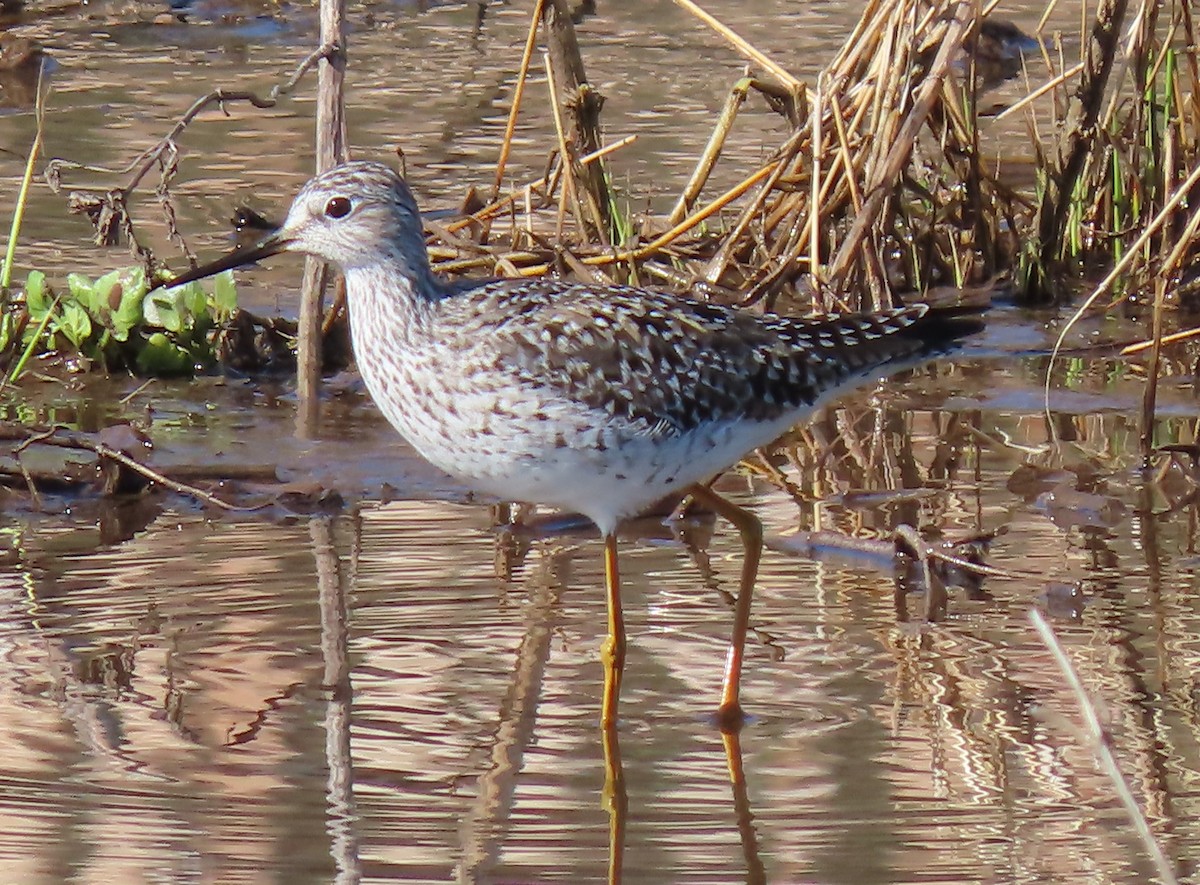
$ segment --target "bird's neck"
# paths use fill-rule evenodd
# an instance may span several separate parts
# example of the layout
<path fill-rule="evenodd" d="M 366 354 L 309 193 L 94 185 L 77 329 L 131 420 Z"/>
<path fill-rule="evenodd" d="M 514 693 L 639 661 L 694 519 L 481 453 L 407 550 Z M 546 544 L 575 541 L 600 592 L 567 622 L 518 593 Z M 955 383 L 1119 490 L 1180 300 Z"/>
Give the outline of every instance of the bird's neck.
<path fill-rule="evenodd" d="M 352 323 L 364 332 L 369 328 L 374 330 L 386 340 L 403 340 L 427 327 L 440 302 L 447 292 L 447 287 L 426 268 L 423 280 L 382 265 L 370 265 L 346 270 L 345 279 Z"/>

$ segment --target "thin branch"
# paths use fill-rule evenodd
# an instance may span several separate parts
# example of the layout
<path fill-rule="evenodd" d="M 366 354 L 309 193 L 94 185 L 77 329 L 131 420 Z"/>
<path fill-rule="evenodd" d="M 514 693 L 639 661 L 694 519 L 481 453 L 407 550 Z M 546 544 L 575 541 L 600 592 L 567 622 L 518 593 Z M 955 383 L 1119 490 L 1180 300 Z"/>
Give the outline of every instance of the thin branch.
<path fill-rule="evenodd" d="M 299 64 L 285 81 L 272 88 L 265 97 L 253 91 L 216 89 L 196 100 L 178 120 L 167 135 L 154 145 L 137 156 L 125 167 L 118 169 L 81 163 L 55 158 L 48 163 L 44 174 L 47 181 L 56 193 L 61 188 L 61 175 L 64 170 L 79 170 L 112 175 L 132 174 L 128 182 L 121 191 L 125 197 L 130 194 L 164 153 L 175 150 L 174 142 L 201 111 L 214 104 L 227 114 L 226 105 L 236 102 L 247 102 L 256 108 L 267 109 L 275 107 L 279 98 L 292 92 L 302 77 L 322 59 L 329 58 L 342 51 L 336 44 L 324 44 L 316 49 Z M 97 192 L 105 189 L 89 189 Z"/>

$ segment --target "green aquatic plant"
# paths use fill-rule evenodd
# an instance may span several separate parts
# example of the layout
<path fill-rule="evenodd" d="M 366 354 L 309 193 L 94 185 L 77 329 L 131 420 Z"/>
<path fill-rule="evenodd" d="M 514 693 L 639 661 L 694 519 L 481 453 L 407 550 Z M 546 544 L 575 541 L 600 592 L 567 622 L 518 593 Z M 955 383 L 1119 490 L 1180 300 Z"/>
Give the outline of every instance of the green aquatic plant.
<path fill-rule="evenodd" d="M 148 375 L 176 375 L 202 371 L 216 364 L 218 356 L 218 332 L 237 310 L 236 288 L 230 271 L 216 276 L 209 292 L 196 283 L 151 292 L 143 267 L 131 267 L 110 272 L 94 280 L 81 273 L 68 274 L 65 292 L 54 292 L 40 271 L 29 272 L 24 289 L 24 305 L 27 318 L 22 335 L 23 353 L 9 374 L 9 381 L 17 379 L 31 355 L 53 351 L 86 359 L 106 369 L 122 365 Z M 0 325 L 0 345 L 13 344 L 14 322 L 7 315 Z"/>
<path fill-rule="evenodd" d="M 42 69 L 39 69 L 35 107 L 35 135 L 26 159 L 26 164 L 14 207 L 9 234 L 2 261 L 0 261 L 0 292 L 6 301 L 14 264 L 16 247 L 27 204 L 29 190 L 32 182 L 35 165 L 42 143 L 44 128 L 44 116 L 46 92 L 42 87 Z"/>

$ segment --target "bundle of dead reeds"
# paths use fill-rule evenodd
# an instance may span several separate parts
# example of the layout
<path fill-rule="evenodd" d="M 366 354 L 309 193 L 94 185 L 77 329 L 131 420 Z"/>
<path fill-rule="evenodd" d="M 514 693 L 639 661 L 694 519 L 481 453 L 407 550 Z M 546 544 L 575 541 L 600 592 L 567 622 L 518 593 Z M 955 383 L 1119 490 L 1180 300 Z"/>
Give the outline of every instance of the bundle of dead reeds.
<path fill-rule="evenodd" d="M 1143 2 L 1121 38 L 1126 2 L 1106 0 L 1075 36 L 1049 38 L 1024 74 L 1030 96 L 1001 115 L 1024 115 L 1034 169 L 1022 177 L 1038 185 L 1021 194 L 990 161 L 976 105 L 981 80 L 974 68 L 986 8 L 953 0 L 869 0 L 857 27 L 811 86 L 803 83 L 688 0 L 678 0 L 749 58 L 755 70 L 733 84 L 713 132 L 671 214 L 637 234 L 616 209 L 603 163 L 605 154 L 628 142 L 599 147 L 599 100 L 586 81 L 563 1 L 546 0 L 535 10 L 513 110 L 514 122 L 542 20 L 547 23 L 547 74 L 555 94 L 559 139 L 547 175 L 502 195 L 506 140 L 490 204 L 436 233 L 443 270 L 528 275 L 556 269 L 590 278 L 606 270 L 624 279 L 649 277 L 751 304 L 792 297 L 794 307 L 821 310 L 875 308 L 892 301 L 896 292 L 984 281 L 999 272 L 1012 272 L 1022 294 L 1034 301 L 1058 295 L 1077 278 L 1078 269 L 1127 257 L 1128 287 L 1186 271 L 1199 215 L 1187 216 L 1185 198 L 1194 184 L 1200 80 L 1188 4 Z M 716 198 L 700 199 L 746 97 L 758 91 L 792 123 L 791 133 L 766 162 Z M 711 219 L 740 201 L 713 234 Z M 1071 45 L 1083 57 L 1076 63 L 1069 58 Z"/>
<path fill-rule="evenodd" d="M 479 271 L 521 275 L 543 273 L 553 267 L 591 278 L 601 268 L 619 266 L 624 277 L 647 277 L 724 294 L 727 299 L 770 304 L 782 295 L 804 293 L 807 305 L 818 310 L 875 307 L 891 301 L 892 291 L 981 278 L 997 268 L 994 248 L 997 188 L 979 161 L 970 75 L 963 77 L 962 51 L 977 31 L 979 9 L 949 0 L 873 0 L 845 44 L 811 89 L 688 2 L 679 1 L 705 19 L 764 72 L 737 80 L 677 204 L 655 235 L 631 238 L 631 226 L 619 224 L 601 165 L 605 151 L 618 149 L 624 142 L 576 157 L 575 143 L 596 144 L 594 119 L 582 119 L 590 92 L 577 65 L 564 65 L 562 48 L 548 52 L 547 73 L 553 89 L 557 68 L 569 71 L 570 85 L 555 90 L 560 133 L 556 163 L 545 177 L 501 196 L 498 187 L 489 205 L 435 233 L 445 249 L 434 249 L 444 272 Z M 767 162 L 720 196 L 701 203 L 700 196 L 749 92 L 757 91 L 792 122 L 792 133 Z M 562 31 L 561 4 L 550 0 L 536 10 L 519 79 L 523 86 L 540 21 L 555 22 L 546 31 L 552 43 Z M 750 195 L 717 234 L 696 235 L 697 227 L 746 194 Z M 468 227 L 492 238 L 487 246 L 463 241 L 461 232 Z M 535 218 L 539 207 L 556 212 L 552 225 Z M 500 182 L 508 152 L 506 142 L 496 180 Z M 567 137 L 564 117 L 574 120 L 574 137 Z M 519 112 L 520 88 L 512 116 Z M 576 222 L 564 232 L 564 219 Z"/>

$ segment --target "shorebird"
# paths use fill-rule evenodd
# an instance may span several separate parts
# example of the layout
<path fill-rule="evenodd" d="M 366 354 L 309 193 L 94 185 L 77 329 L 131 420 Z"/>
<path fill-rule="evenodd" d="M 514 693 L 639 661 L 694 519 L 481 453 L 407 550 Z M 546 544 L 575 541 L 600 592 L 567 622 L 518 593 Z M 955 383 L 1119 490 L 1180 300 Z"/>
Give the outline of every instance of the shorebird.
<path fill-rule="evenodd" d="M 749 451 L 768 444 L 840 391 L 939 354 L 982 327 L 975 308 L 931 308 L 923 304 L 876 312 L 809 318 L 766 316 L 641 288 L 539 279 L 485 280 L 473 286 L 443 281 L 430 268 L 419 209 L 406 183 L 384 164 L 353 161 L 316 176 L 299 191 L 282 226 L 256 244 L 175 277 L 174 286 L 285 251 L 307 253 L 336 264 L 344 274 L 356 362 L 374 402 L 397 431 L 430 463 L 490 496 L 580 511 L 594 522 L 603 536 L 608 633 L 601 652 L 605 675 L 601 720 L 605 728 L 615 725 L 626 645 L 615 534 L 620 524 L 668 496 L 690 494 L 736 525 L 745 551 L 717 718 L 724 728 L 741 724 L 740 681 L 752 594 L 763 539 L 758 518 L 714 493 L 707 484 Z"/>

